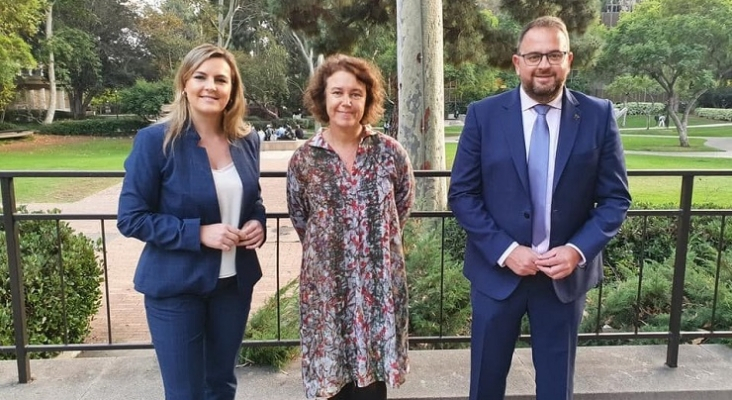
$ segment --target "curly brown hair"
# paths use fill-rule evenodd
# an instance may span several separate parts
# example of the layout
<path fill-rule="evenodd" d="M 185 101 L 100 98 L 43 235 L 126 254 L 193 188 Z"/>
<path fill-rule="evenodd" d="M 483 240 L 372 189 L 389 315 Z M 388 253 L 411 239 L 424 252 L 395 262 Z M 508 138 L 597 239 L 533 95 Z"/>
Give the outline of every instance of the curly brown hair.
<path fill-rule="evenodd" d="M 327 80 L 330 76 L 339 71 L 345 71 L 353 74 L 357 80 L 366 86 L 366 100 L 364 113 L 360 124 L 372 124 L 378 122 L 383 115 L 384 111 L 385 90 L 382 75 L 378 67 L 365 59 L 341 54 L 337 54 L 327 58 L 317 69 L 310 79 L 303 96 L 303 103 L 312 115 L 321 123 L 328 124 L 329 118 L 326 108 L 325 92 Z"/>

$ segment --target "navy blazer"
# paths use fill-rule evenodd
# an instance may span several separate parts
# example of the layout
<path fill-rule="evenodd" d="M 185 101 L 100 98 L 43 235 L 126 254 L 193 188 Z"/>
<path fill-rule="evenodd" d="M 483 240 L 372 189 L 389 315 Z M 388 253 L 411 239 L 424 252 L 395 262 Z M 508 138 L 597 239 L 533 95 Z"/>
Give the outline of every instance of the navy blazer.
<path fill-rule="evenodd" d="M 531 246 L 532 212 L 519 88 L 475 102 L 469 106 L 452 170 L 449 194 L 449 204 L 457 220 L 467 232 L 464 273 L 476 289 L 497 300 L 506 299 L 518 285 L 521 278 L 508 268 L 497 265 L 499 258 L 514 241 L 525 246 Z M 586 267 L 576 269 L 569 277 L 554 282 L 555 291 L 562 302 L 574 301 L 602 280 L 602 249 L 617 232 L 625 218 L 630 202 L 622 145 L 611 102 L 564 89 L 553 188 L 551 216 L 550 248 L 571 243 L 579 248 L 587 259 Z"/>
<path fill-rule="evenodd" d="M 164 155 L 163 144 L 166 125 L 156 124 L 138 131 L 132 150 L 124 164 L 126 173 L 120 194 L 117 227 L 124 236 L 136 238 L 146 243 L 138 263 L 134 278 L 135 289 L 149 296 L 164 297 L 186 294 L 205 295 L 214 290 L 218 281 L 222 251 L 202 246 L 200 239 L 200 226 L 222 222 L 212 173 L 206 150 L 198 145 L 200 137 L 193 127 L 185 130 Z M 259 220 L 266 232 L 265 209 L 263 205 L 259 183 L 260 142 L 257 135 L 248 135 L 230 145 L 230 152 L 243 186 L 242 204 L 238 228 L 251 219 Z M 238 283 L 241 288 L 251 287 L 260 279 L 262 274 L 256 251 L 237 246 L 236 265 Z"/>

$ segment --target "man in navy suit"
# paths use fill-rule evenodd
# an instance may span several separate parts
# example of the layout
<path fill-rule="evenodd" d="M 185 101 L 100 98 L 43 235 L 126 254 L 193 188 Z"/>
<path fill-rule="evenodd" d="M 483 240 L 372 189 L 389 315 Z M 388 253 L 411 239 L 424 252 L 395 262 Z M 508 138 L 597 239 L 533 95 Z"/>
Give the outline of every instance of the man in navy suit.
<path fill-rule="evenodd" d="M 541 17 L 529 23 L 521 33 L 513 63 L 522 83 L 519 88 L 470 104 L 452 170 L 448 200 L 454 215 L 467 233 L 464 273 L 471 283 L 472 321 L 470 400 L 503 399 L 513 352 L 524 313 L 529 316 L 537 400 L 571 399 L 578 329 L 582 316 L 587 292 L 602 280 L 602 249 L 617 232 L 625 218 L 630 202 L 622 145 L 610 102 L 564 88 L 573 58 L 565 24 L 556 17 Z M 545 138 L 543 164 L 530 158 L 542 153 L 530 154 L 532 136 L 538 137 L 541 131 Z"/>

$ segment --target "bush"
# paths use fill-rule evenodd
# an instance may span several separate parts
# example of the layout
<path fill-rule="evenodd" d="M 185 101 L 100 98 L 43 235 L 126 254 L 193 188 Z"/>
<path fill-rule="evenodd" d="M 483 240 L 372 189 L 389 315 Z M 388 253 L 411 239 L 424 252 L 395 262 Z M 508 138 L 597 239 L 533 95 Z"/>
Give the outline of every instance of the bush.
<path fill-rule="evenodd" d="M 101 306 L 101 291 L 100 284 L 103 280 L 103 272 L 96 252 L 100 250 L 99 244 L 73 230 L 66 222 L 28 220 L 19 223 L 21 261 L 24 275 L 26 310 L 29 344 L 51 344 L 82 343 L 90 331 L 90 322 Z M 9 272 L 7 268 L 8 262 L 4 227 L 0 226 L 0 271 L 0 346 L 14 346 L 14 333 Z M 48 358 L 54 354 L 34 352 L 30 355 L 34 358 Z M 14 358 L 14 354 L 0 354 L 0 359 Z"/>
<path fill-rule="evenodd" d="M 22 129 L 20 126 L 12 123 L 2 122 L 0 122 L 0 131 L 13 131 Z"/>
<path fill-rule="evenodd" d="M 141 79 L 136 81 L 134 86 L 120 91 L 119 95 L 122 111 L 126 113 L 131 113 L 137 115 L 145 120 L 154 121 L 158 119 L 161 115 L 162 106 L 173 101 L 172 83 L 169 81 L 163 81 L 151 82 Z"/>
<path fill-rule="evenodd" d="M 443 259 L 441 240 L 441 229 L 434 226 L 432 221 L 409 219 L 404 234 L 405 252 L 409 293 L 409 336 L 470 336 L 470 318 L 471 312 L 469 283 L 462 273 L 462 260 L 455 260 L 446 249 Z M 443 347 L 457 347 L 454 345 L 443 345 Z M 446 232 L 446 240 L 450 235 Z M 443 291 L 441 300 L 439 293 Z M 442 301 L 442 310 L 439 309 Z M 426 344 L 419 347 L 424 348 Z"/>
<path fill-rule="evenodd" d="M 55 122 L 51 124 L 38 126 L 36 130 L 42 134 L 58 135 L 77 136 L 83 135 L 88 136 L 101 136 L 105 137 L 124 136 L 134 135 L 137 131 L 149 125 L 149 122 L 136 118 L 130 118 L 101 117 L 82 120 L 72 120 Z"/>
<path fill-rule="evenodd" d="M 280 334 L 282 339 L 299 339 L 299 282 L 296 278 L 279 290 L 278 294 L 280 301 Z M 277 310 L 277 296 L 272 296 L 264 305 L 251 316 L 248 322 L 245 334 L 245 345 L 247 340 L 271 340 L 277 338 L 278 319 Z M 264 347 L 242 347 L 239 359 L 242 364 L 252 364 L 269 365 L 279 369 L 294 359 L 299 353 L 300 349 L 296 346 L 266 346 Z"/>

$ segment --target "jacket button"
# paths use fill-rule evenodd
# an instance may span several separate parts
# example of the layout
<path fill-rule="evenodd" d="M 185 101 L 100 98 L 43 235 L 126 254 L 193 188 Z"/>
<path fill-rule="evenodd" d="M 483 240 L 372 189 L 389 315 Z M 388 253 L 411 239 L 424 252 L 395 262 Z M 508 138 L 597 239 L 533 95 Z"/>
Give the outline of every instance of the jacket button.
<path fill-rule="evenodd" d="M 529 219 L 530 217 L 530 213 L 526 212 L 523 215 L 525 219 Z"/>

